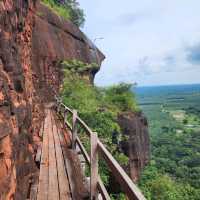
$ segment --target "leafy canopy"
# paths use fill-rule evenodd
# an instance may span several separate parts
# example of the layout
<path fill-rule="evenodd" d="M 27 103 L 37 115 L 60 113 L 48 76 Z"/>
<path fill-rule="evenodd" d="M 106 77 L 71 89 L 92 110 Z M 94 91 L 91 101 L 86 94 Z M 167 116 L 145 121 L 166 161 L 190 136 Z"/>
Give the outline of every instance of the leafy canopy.
<path fill-rule="evenodd" d="M 84 11 L 81 9 L 79 3 L 75 0 L 42 0 L 42 4 L 43 3 L 47 6 L 58 15 L 62 17 L 67 20 L 71 20 L 73 23 L 79 27 L 83 26 L 85 21 Z"/>

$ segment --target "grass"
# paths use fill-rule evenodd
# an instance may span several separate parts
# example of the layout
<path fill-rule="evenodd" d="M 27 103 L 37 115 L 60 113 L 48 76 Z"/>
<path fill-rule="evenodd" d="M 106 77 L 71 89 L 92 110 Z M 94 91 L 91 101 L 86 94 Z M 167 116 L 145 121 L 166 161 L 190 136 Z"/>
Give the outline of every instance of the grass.
<path fill-rule="evenodd" d="M 62 6 L 57 4 L 52 0 L 42 0 L 41 2 L 49 8 L 56 14 L 61 17 L 62 17 L 67 20 L 71 20 L 70 11 L 70 9 L 66 6 Z"/>

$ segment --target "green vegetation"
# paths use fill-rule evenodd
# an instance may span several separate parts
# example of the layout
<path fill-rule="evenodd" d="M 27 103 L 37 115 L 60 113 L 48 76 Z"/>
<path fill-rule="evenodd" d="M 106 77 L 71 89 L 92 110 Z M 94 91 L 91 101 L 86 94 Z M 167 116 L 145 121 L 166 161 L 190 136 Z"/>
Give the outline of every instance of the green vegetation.
<path fill-rule="evenodd" d="M 84 25 L 85 20 L 84 15 L 84 13 L 82 9 L 80 9 L 79 4 L 76 0 L 68 0 L 64 1 L 54 0 L 42 0 L 42 4 L 43 3 L 47 6 L 54 12 L 58 15 L 62 17 L 67 20 L 71 20 L 75 25 L 79 26 L 79 27 Z"/>
<path fill-rule="evenodd" d="M 66 105 L 79 111 L 79 115 L 92 129 L 92 130 L 97 132 L 102 141 L 112 153 L 113 156 L 123 165 L 127 165 L 128 159 L 123 153 L 119 151 L 118 146 L 118 142 L 122 137 L 120 128 L 117 122 L 117 117 L 120 112 L 129 110 L 136 111 L 137 109 L 136 103 L 133 93 L 130 91 L 131 85 L 127 84 L 121 84 L 106 88 L 99 88 L 94 86 L 83 80 L 79 74 L 80 70 L 90 67 L 95 66 L 82 63 L 81 61 L 72 61 L 62 62 L 62 66 L 64 67 L 65 75 L 64 81 L 61 92 L 61 96 L 63 100 Z M 116 194 L 109 190 L 109 185 L 111 174 L 106 167 L 105 163 L 100 159 L 100 173 L 103 181 L 112 195 L 117 199 L 124 200 L 123 196 L 120 192 Z M 86 149 L 89 149 L 89 140 L 84 131 L 79 126 L 79 135 L 84 143 Z"/>
<path fill-rule="evenodd" d="M 180 91 L 176 88 L 172 89 L 168 88 L 164 91 L 157 89 L 159 91 L 151 91 L 140 94 L 139 99 L 142 109 L 149 118 L 150 126 L 152 152 L 151 163 L 144 171 L 140 181 L 140 185 L 148 200 L 200 200 L 200 120 L 200 112 L 199 108 L 200 96 L 200 88 L 194 91 L 193 93 L 194 87 L 187 91 L 185 88 Z"/>
<path fill-rule="evenodd" d="M 152 92 L 145 95 L 140 95 L 141 106 L 150 120 L 150 128 L 152 149 L 152 155 L 150 165 L 146 167 L 142 175 L 139 185 L 148 200 L 200 200 L 200 111 L 199 107 L 200 97 L 200 92 L 195 94 L 191 93 L 187 94 L 183 92 L 179 93 L 176 92 L 169 93 L 168 89 L 166 93 L 159 92 L 154 95 Z M 128 110 L 139 111 L 133 94 L 130 90 L 132 85 L 126 84 L 121 84 L 106 88 L 99 88 L 89 84 L 81 78 L 81 73 L 92 69 L 96 70 L 96 64 L 88 64 L 75 60 L 61 62 L 65 72 L 64 83 L 61 91 L 61 95 L 65 104 L 79 111 L 79 116 L 96 132 L 103 142 L 122 166 L 127 166 L 128 158 L 118 149 L 118 143 L 123 139 L 127 139 L 122 136 L 120 128 L 117 122 L 117 117 L 119 113 Z M 113 191 L 112 184 L 113 179 L 110 171 L 106 168 L 106 164 L 100 159 L 100 172 L 102 179 L 111 195 L 112 199 L 124 200 L 125 198 L 121 191 Z M 79 134 L 87 150 L 89 150 L 89 141 L 84 131 L 79 126 Z M 86 174 L 90 175 L 88 169 Z"/>
<path fill-rule="evenodd" d="M 66 70 L 70 71 L 71 73 L 75 73 L 79 74 L 82 73 L 86 71 L 96 71 L 100 68 L 99 67 L 96 63 L 90 63 L 92 64 L 85 63 L 81 61 L 74 59 L 72 60 L 66 60 L 61 62 L 61 66 Z"/>
<path fill-rule="evenodd" d="M 70 15 L 70 11 L 68 7 L 66 6 L 61 5 L 54 0 L 42 0 L 42 4 L 43 3 L 47 6 L 54 12 L 58 15 L 64 18 L 65 19 L 69 19 L 69 20 L 71 19 Z"/>
<path fill-rule="evenodd" d="M 122 111 L 129 110 L 133 110 L 133 111 L 137 110 L 137 109 L 133 94 L 130 90 L 131 85 L 123 84 L 118 85 L 107 88 L 99 88 L 89 84 L 76 74 L 78 73 L 73 73 L 69 70 L 65 70 L 65 76 L 64 83 L 62 87 L 61 95 L 64 101 L 68 106 L 78 110 L 80 115 L 90 126 L 94 131 L 98 132 L 99 135 L 107 144 L 112 145 L 112 136 L 115 131 L 120 134 L 120 130 L 119 126 L 117 122 L 117 115 Z"/>
<path fill-rule="evenodd" d="M 180 183 L 174 180 L 173 178 L 166 174 L 162 174 L 158 172 L 159 170 L 154 166 L 156 165 L 152 165 L 148 167 L 147 167 L 145 171 L 144 170 L 143 175 L 140 181 L 140 187 L 143 191 L 147 199 L 152 200 L 199 200 L 199 194 L 200 190 L 198 190 L 190 186 L 189 184 L 185 183 Z"/>

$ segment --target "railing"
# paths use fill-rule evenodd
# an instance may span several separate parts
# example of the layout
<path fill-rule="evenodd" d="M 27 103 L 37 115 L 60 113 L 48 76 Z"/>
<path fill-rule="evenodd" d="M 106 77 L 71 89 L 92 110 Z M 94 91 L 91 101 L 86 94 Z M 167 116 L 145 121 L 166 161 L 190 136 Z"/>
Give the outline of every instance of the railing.
<path fill-rule="evenodd" d="M 76 149 L 77 144 L 80 149 L 85 160 L 90 167 L 91 176 L 90 179 L 90 200 L 94 200 L 98 199 L 98 194 L 101 194 L 102 199 L 106 200 L 110 200 L 109 195 L 101 179 L 98 172 L 98 156 L 105 160 L 106 163 L 112 174 L 116 179 L 120 185 L 124 193 L 125 193 L 129 200 L 145 200 L 145 198 L 141 192 L 126 173 L 119 164 L 113 157 L 109 151 L 105 147 L 102 142 L 98 138 L 97 133 L 92 131 L 82 119 L 78 115 L 76 110 L 72 110 L 63 104 L 60 99 L 56 98 L 57 102 L 57 112 L 62 116 L 64 124 L 71 130 L 72 134 L 72 149 Z M 78 135 L 77 129 L 77 125 L 80 125 L 85 131 L 90 138 L 90 156 L 89 156 Z M 70 114 L 72 118 L 72 124 L 67 120 Z"/>

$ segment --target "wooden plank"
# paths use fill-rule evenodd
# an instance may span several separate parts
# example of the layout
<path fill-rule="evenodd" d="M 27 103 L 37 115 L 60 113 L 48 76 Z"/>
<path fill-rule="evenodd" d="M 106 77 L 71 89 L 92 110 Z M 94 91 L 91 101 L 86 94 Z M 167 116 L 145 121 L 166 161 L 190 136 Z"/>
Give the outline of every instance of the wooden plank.
<path fill-rule="evenodd" d="M 98 195 L 97 187 L 98 179 L 98 155 L 97 142 L 98 140 L 97 133 L 94 132 L 91 136 L 91 141 L 90 139 L 91 145 L 91 154 L 90 158 L 91 162 L 91 170 L 90 187 L 90 199 L 93 200 L 95 199 L 96 200 Z"/>
<path fill-rule="evenodd" d="M 108 193 L 100 177 L 99 176 L 98 183 L 98 187 L 99 191 L 101 194 L 103 199 L 106 200 L 110 200 L 110 198 Z M 83 145 L 78 136 L 77 136 L 76 140 L 79 147 L 81 151 L 83 156 L 84 156 L 86 162 L 90 165 L 90 158 L 88 154 Z M 81 122 L 81 124 L 85 130 L 86 130 L 88 135 L 89 135 L 93 134 L 90 128 L 86 125 L 84 121 L 82 121 L 77 115 L 77 119 L 80 124 Z M 65 106 L 65 113 L 66 111 L 66 110 L 71 113 L 73 114 L 73 111 L 72 110 Z M 72 128 L 68 121 L 65 121 L 65 122 L 72 132 Z M 64 104 L 63 105 L 64 107 Z"/>
<path fill-rule="evenodd" d="M 60 113 L 60 111 L 61 105 L 59 101 L 58 100 L 57 108 L 57 112 Z"/>
<path fill-rule="evenodd" d="M 128 195 L 129 199 L 136 200 L 144 200 L 146 199 L 141 192 L 122 168 L 119 164 L 113 157 L 110 153 L 100 141 L 98 139 L 98 147 L 99 151 L 107 163 L 113 174 L 117 180 L 120 184 L 125 193 Z M 77 116 L 76 120 L 77 120 L 80 125 L 86 130 L 86 134 L 89 136 L 90 136 L 94 133 L 92 131 L 82 119 Z M 71 113 L 73 113 L 73 111 L 62 103 L 61 103 L 63 107 Z M 84 154 L 83 152 L 84 157 L 85 156 L 86 160 L 89 160 Z M 81 147 L 80 144 L 79 147 Z M 78 144 L 80 143 L 79 141 Z"/>
<path fill-rule="evenodd" d="M 111 200 L 109 195 L 105 187 L 103 182 L 102 181 L 100 177 L 98 178 L 98 182 L 97 186 L 100 193 L 103 199 L 104 200 Z"/>
<path fill-rule="evenodd" d="M 48 167 L 49 163 L 48 158 L 48 135 L 50 123 L 49 111 L 45 111 L 46 115 L 44 127 L 43 141 L 42 154 L 41 162 L 40 167 L 39 183 L 38 190 L 37 199 L 40 200 L 47 200 L 48 198 Z"/>
<path fill-rule="evenodd" d="M 100 177 L 98 179 L 98 183 L 97 185 L 98 189 L 101 194 L 103 199 L 106 200 L 110 200 L 110 197 Z M 77 139 L 77 143 L 81 151 L 83 156 L 84 156 L 85 160 L 87 163 L 88 164 L 90 165 L 90 158 L 82 143 L 79 138 L 78 136 Z"/>
<path fill-rule="evenodd" d="M 50 112 L 51 120 L 49 135 L 49 183 L 48 194 L 49 192 L 48 200 L 59 200 L 59 195 L 58 182 L 57 169 L 57 165 L 55 151 L 54 139 L 53 135 L 52 124 L 52 117 Z"/>
<path fill-rule="evenodd" d="M 64 109 L 64 114 L 63 118 L 64 124 L 63 123 L 64 127 L 66 125 L 67 117 L 68 117 L 67 112 L 69 111 L 65 110 Z"/>
<path fill-rule="evenodd" d="M 105 160 L 112 173 L 121 186 L 121 187 L 127 195 L 131 200 L 146 200 L 146 199 L 141 192 L 137 187 L 126 173 L 119 164 L 113 157 L 110 153 L 100 141 L 98 139 L 98 149 L 100 153 Z"/>
<path fill-rule="evenodd" d="M 43 138 L 41 137 L 43 137 L 44 127 L 44 122 L 42 122 L 41 127 L 39 133 L 39 137 Z"/>
<path fill-rule="evenodd" d="M 86 131 L 86 133 L 89 137 L 93 132 L 92 131 L 82 119 L 77 116 L 77 121 L 79 121 L 79 122 Z M 71 114 L 73 114 L 73 110 L 66 106 L 62 103 L 61 102 L 62 106 L 66 109 L 64 110 L 68 110 Z"/>
<path fill-rule="evenodd" d="M 75 110 L 73 110 L 73 114 L 72 129 L 72 149 L 75 150 L 76 149 L 76 145 L 77 133 L 77 111 Z"/>
<path fill-rule="evenodd" d="M 66 172 L 64 164 L 64 158 L 62 152 L 62 151 L 58 134 L 61 134 L 58 131 L 57 126 L 56 128 L 55 120 L 53 120 L 53 132 L 55 144 L 56 157 L 57 163 L 58 174 L 59 188 L 60 196 L 60 200 L 70 200 L 71 198 L 71 194 L 69 186 L 68 178 Z"/>
<path fill-rule="evenodd" d="M 65 113 L 59 113 L 61 114 L 58 113 L 62 118 L 64 122 L 63 126 L 66 128 L 67 128 L 71 129 L 69 130 L 72 131 L 72 125 L 66 120 L 64 120 L 65 115 L 63 114 Z M 70 110 L 70 112 L 69 110 L 65 108 L 65 112 L 69 112 L 72 114 L 74 113 Z"/>
<path fill-rule="evenodd" d="M 60 141 L 63 154 L 64 158 L 65 165 L 68 178 L 69 182 L 70 189 L 72 197 L 72 199 L 75 199 L 75 195 L 76 191 L 75 192 L 75 187 L 73 179 L 74 178 L 73 176 L 72 169 L 70 165 L 70 161 L 67 156 L 65 152 L 64 145 L 61 145 L 64 143 L 64 139 L 62 135 L 60 134 L 58 134 Z"/>
<path fill-rule="evenodd" d="M 30 200 L 37 200 L 37 193 L 38 185 L 37 184 L 33 184 L 32 186 L 31 184 L 30 195 Z"/>
<path fill-rule="evenodd" d="M 82 154 L 84 157 L 88 165 L 89 163 L 90 165 L 90 158 L 82 143 L 79 138 L 78 136 L 77 138 L 77 143 L 82 153 Z"/>
<path fill-rule="evenodd" d="M 92 131 L 90 128 L 91 127 L 88 127 L 86 123 L 80 118 L 77 116 L 77 120 L 82 126 L 86 131 L 86 134 L 89 136 L 94 133 Z M 66 106 L 62 103 L 61 102 L 61 107 L 62 105 L 64 109 L 68 111 L 72 114 L 73 114 L 73 110 Z M 72 126 L 68 123 L 66 124 L 70 127 Z M 59 113 L 61 112 L 56 111 Z"/>
<path fill-rule="evenodd" d="M 42 148 L 40 145 L 37 150 L 37 152 L 35 158 L 35 162 L 39 164 L 41 160 L 42 152 Z"/>
<path fill-rule="evenodd" d="M 70 123 L 67 121 L 65 123 L 66 127 L 70 129 L 70 131 L 72 131 L 72 127 Z"/>

